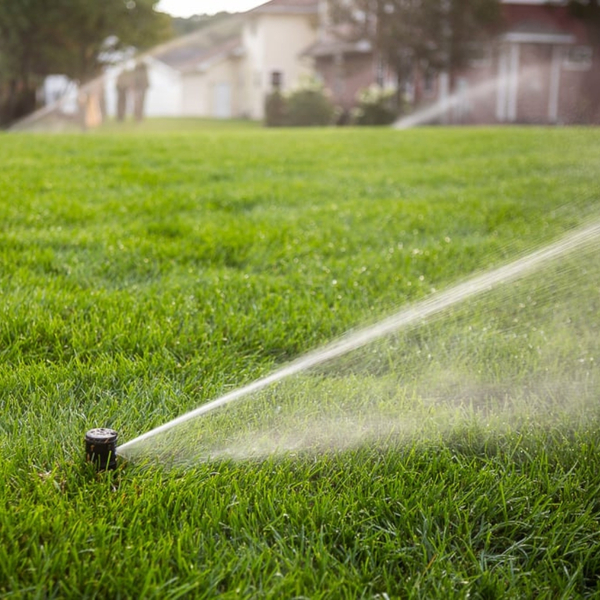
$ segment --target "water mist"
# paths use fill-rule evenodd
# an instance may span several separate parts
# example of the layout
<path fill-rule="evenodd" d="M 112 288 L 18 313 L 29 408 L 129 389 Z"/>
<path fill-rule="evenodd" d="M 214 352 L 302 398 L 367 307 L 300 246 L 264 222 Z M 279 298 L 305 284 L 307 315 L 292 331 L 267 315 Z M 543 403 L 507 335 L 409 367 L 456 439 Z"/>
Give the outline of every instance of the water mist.
<path fill-rule="evenodd" d="M 500 431 L 529 424 L 550 424 L 565 418 L 583 419 L 598 397 L 600 385 L 597 369 L 600 345 L 597 316 L 600 312 L 600 221 L 574 231 L 558 241 L 503 266 L 471 278 L 306 355 L 263 378 L 216 399 L 118 447 L 118 454 L 129 459 L 153 458 L 165 464 L 191 464 L 204 460 L 261 458 L 278 453 L 319 452 L 352 448 L 363 444 L 384 445 L 419 438 L 436 438 L 468 426 Z"/>

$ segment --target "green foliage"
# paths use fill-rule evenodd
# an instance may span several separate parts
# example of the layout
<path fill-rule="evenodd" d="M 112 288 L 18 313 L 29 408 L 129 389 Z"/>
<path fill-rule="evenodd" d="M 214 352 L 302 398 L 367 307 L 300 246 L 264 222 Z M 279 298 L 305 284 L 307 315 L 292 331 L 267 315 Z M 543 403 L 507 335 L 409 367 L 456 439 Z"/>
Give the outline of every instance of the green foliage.
<path fill-rule="evenodd" d="M 273 91 L 265 99 L 265 125 L 269 127 L 290 126 L 325 126 L 331 124 L 334 116 L 335 110 L 323 86 L 312 80 L 306 80 L 297 88 L 288 93 L 282 93 L 278 90 Z"/>
<path fill-rule="evenodd" d="M 94 426 L 114 426 L 124 441 L 253 379 L 343 332 L 499 262 L 505 262 L 597 213 L 600 142 L 596 131 L 583 129 L 483 128 L 392 130 L 234 130 L 214 129 L 120 136 L 93 133 L 85 136 L 3 135 L 0 142 L 0 434 L 0 597 L 274 598 L 283 597 L 343 598 L 592 597 L 598 594 L 600 561 L 600 428 L 593 414 L 583 423 L 568 421 L 546 430 L 531 427 L 499 435 L 480 429 L 464 429 L 445 439 L 381 449 L 369 447 L 315 458 L 300 456 L 254 462 L 213 461 L 179 473 L 129 463 L 112 475 L 96 475 L 82 464 L 84 431 Z M 498 354 L 528 353 L 527 345 L 508 337 L 497 347 Z M 480 315 L 481 325 L 512 317 L 508 301 L 499 313 Z M 597 310 L 585 331 L 597 338 Z M 589 291 L 598 300 L 597 281 L 591 279 Z M 463 342 L 446 336 L 438 345 Z M 153 128 L 149 120 L 137 132 Z"/>
<path fill-rule="evenodd" d="M 265 125 L 269 127 L 279 127 L 287 124 L 287 102 L 285 97 L 280 91 L 276 90 L 267 95 L 265 102 Z"/>
<path fill-rule="evenodd" d="M 378 86 L 373 86 L 360 92 L 357 99 L 357 105 L 353 115 L 355 123 L 359 125 L 388 125 L 394 122 L 398 115 L 398 113 L 395 107 L 396 95 L 393 90 L 387 90 L 383 89 Z"/>
<path fill-rule="evenodd" d="M 176 36 L 182 36 L 199 30 L 212 25 L 230 17 L 231 17 L 231 13 L 225 11 L 221 11 L 214 14 L 197 14 L 186 18 L 182 17 L 172 17 L 172 26 Z"/>
<path fill-rule="evenodd" d="M 575 17 L 583 22 L 587 27 L 590 34 L 591 42 L 596 46 L 600 46 L 600 2 L 597 0 L 570 0 L 568 3 L 570 13 Z"/>
<path fill-rule="evenodd" d="M 0 92 L 0 125 L 33 110 L 35 106 L 35 90 L 42 79 L 49 74 L 61 73 L 79 82 L 85 82 L 98 75 L 102 66 L 102 54 L 132 46 L 141 49 L 148 48 L 171 35 L 170 19 L 167 15 L 154 11 L 158 0 L 104 0 L 100 2 L 90 2 L 86 0 L 54 0 L 50 4 L 45 0 L 29 0 L 25 1 L 1 0 L 0 5 Z"/>
<path fill-rule="evenodd" d="M 287 124 L 293 126 L 323 126 L 331 124 L 334 112 L 334 108 L 323 87 L 315 82 L 309 81 L 289 94 L 286 99 Z"/>
<path fill-rule="evenodd" d="M 596 123 L 600 122 L 600 68 L 598 68 L 598 55 L 600 52 L 600 0 L 570 0 L 568 4 L 570 13 L 586 27 L 589 41 L 595 55 L 594 62 L 595 66 L 586 77 L 583 86 L 583 106 L 580 107 L 583 121 Z"/>
<path fill-rule="evenodd" d="M 407 2 L 403 0 L 337 0 L 333 5 L 333 17 L 339 21 L 354 21 L 357 37 L 367 37 L 393 70 L 401 84 L 407 81 L 425 64 L 427 68 L 442 69 L 453 72 L 465 65 L 474 52 L 479 41 L 485 41 L 501 27 L 499 0 L 426 0 L 419 2 Z"/>

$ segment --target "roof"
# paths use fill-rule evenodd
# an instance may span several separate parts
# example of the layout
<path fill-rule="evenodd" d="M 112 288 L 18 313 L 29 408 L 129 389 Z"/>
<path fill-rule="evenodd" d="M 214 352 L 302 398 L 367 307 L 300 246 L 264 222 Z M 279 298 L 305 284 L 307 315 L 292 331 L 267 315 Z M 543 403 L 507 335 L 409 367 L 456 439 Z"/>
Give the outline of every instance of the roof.
<path fill-rule="evenodd" d="M 518 2 L 505 2 L 502 6 L 502 11 L 505 23 L 505 33 L 503 37 L 509 41 L 527 41 L 543 43 L 588 43 L 588 34 L 584 23 L 571 15 L 567 6 L 558 3 L 536 4 L 525 4 Z"/>
<path fill-rule="evenodd" d="M 569 0 L 501 0 L 501 4 L 526 5 L 533 6 L 537 5 L 564 6 L 569 4 Z"/>
<path fill-rule="evenodd" d="M 322 57 L 340 54 L 364 54 L 372 51 L 372 43 L 367 39 L 361 36 L 357 30 L 350 24 L 339 24 L 328 28 L 322 33 L 317 41 L 302 52 L 304 56 Z"/>
<path fill-rule="evenodd" d="M 205 62 L 216 55 L 227 51 L 233 52 L 238 44 L 243 22 L 242 16 L 233 16 L 184 36 L 160 47 L 157 51 L 152 53 L 153 57 L 172 68 L 180 71 L 189 70 L 199 63 Z"/>
<path fill-rule="evenodd" d="M 317 42 L 302 52 L 302 55 L 306 56 L 321 57 L 330 56 L 338 54 L 365 54 L 371 52 L 373 48 L 371 42 L 367 38 L 353 42 L 338 40 L 322 40 Z"/>
<path fill-rule="evenodd" d="M 150 55 L 155 59 L 178 71 L 187 72 L 197 70 L 201 71 L 222 58 L 241 55 L 243 51 L 240 37 L 243 26 L 248 18 L 256 14 L 317 14 L 318 8 L 318 0 L 272 0 L 249 11 L 232 15 L 213 24 L 208 25 L 199 30 L 162 45 Z"/>
<path fill-rule="evenodd" d="M 201 72 L 222 61 L 228 58 L 244 56 L 245 51 L 240 37 L 235 37 L 219 45 L 213 47 L 179 68 L 183 72 Z"/>
<path fill-rule="evenodd" d="M 570 44 L 576 41 L 576 37 L 552 23 L 546 23 L 535 20 L 527 20 L 516 23 L 501 37 L 510 42 L 561 44 Z"/>
<path fill-rule="evenodd" d="M 248 15 L 261 14 L 279 14 L 283 13 L 292 14 L 318 14 L 318 0 L 271 0 L 247 12 Z"/>

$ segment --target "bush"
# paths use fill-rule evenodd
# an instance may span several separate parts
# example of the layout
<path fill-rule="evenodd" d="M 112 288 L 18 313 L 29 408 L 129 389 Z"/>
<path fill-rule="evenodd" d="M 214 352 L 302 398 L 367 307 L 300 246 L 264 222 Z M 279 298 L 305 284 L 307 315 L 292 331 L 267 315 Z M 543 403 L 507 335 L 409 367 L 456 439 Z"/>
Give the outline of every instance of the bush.
<path fill-rule="evenodd" d="M 272 127 L 277 126 L 324 126 L 332 123 L 334 116 L 334 108 L 323 87 L 315 81 L 306 81 L 300 87 L 287 94 L 282 94 L 277 90 L 267 96 L 265 103 L 265 125 Z"/>
<path fill-rule="evenodd" d="M 395 105 L 395 90 L 385 89 L 378 86 L 371 86 L 359 92 L 357 99 L 358 105 L 354 112 L 354 122 L 359 125 L 388 125 L 394 122 L 398 116 L 398 112 Z"/>
<path fill-rule="evenodd" d="M 269 127 L 280 127 L 286 125 L 287 117 L 287 103 L 285 97 L 277 90 L 267 96 L 265 103 L 265 125 Z"/>
<path fill-rule="evenodd" d="M 306 88 L 297 90 L 290 95 L 288 99 L 288 121 L 291 126 L 325 126 L 331 123 L 334 111 L 333 106 L 322 90 Z"/>

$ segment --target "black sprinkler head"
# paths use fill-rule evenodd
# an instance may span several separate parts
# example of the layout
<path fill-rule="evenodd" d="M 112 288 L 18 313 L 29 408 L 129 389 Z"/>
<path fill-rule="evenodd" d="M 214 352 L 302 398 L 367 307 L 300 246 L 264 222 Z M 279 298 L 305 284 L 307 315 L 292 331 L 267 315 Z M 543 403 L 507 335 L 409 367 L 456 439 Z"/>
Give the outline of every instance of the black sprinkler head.
<path fill-rule="evenodd" d="M 86 461 L 95 463 L 98 470 L 112 470 L 116 469 L 117 463 L 117 456 L 116 452 L 118 435 L 116 431 L 106 428 L 96 428 L 88 431 L 85 436 Z"/>

